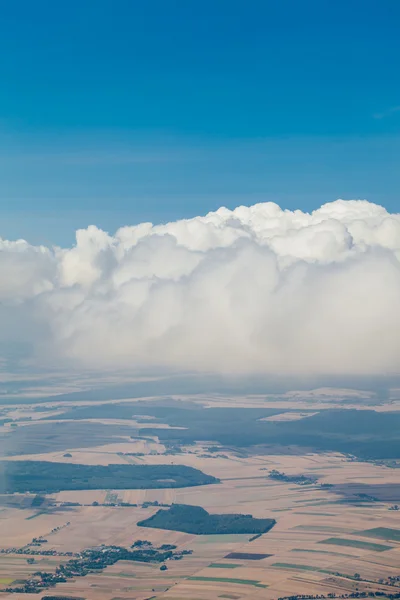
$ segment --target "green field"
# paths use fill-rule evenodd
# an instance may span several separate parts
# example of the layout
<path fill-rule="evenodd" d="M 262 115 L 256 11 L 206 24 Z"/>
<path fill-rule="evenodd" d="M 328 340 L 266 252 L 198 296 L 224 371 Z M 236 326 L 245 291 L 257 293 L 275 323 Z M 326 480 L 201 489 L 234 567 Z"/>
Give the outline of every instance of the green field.
<path fill-rule="evenodd" d="M 243 579 L 239 579 L 220 577 L 208 577 L 194 576 L 187 579 L 193 581 L 205 581 L 212 582 L 231 583 L 236 584 L 251 585 L 257 587 L 263 588 L 267 588 L 267 585 L 263 584 L 256 580 Z"/>
<path fill-rule="evenodd" d="M 345 533 L 347 532 L 352 533 L 350 532 L 352 531 L 347 528 L 343 528 L 334 526 L 312 525 L 299 525 L 292 528 L 293 529 L 297 529 L 307 531 L 325 531 L 335 533 Z"/>
<path fill-rule="evenodd" d="M 7 585 L 11 584 L 14 580 L 13 578 L 0 578 L 0 585 Z"/>
<path fill-rule="evenodd" d="M 350 554 L 340 553 L 332 551 L 310 549 L 306 549 L 296 548 L 291 550 L 291 552 L 297 552 L 314 553 L 332 555 L 346 557 L 350 557 L 354 558 L 354 556 Z"/>
<path fill-rule="evenodd" d="M 355 535 L 380 539 L 387 540 L 400 541 L 400 530 L 382 527 L 378 527 L 372 529 L 354 532 L 354 536 Z"/>
<path fill-rule="evenodd" d="M 226 563 L 213 563 L 207 566 L 210 568 L 217 568 L 230 569 L 234 569 L 239 567 L 243 565 L 238 564 Z"/>
<path fill-rule="evenodd" d="M 318 512 L 320 513 L 314 512 L 295 512 L 294 514 L 298 515 L 302 515 L 319 516 L 337 516 L 337 514 L 333 513 L 326 513 Z"/>
<path fill-rule="evenodd" d="M 322 544 L 330 544 L 334 545 L 351 547 L 379 552 L 381 552 L 392 549 L 392 546 L 382 545 L 384 544 L 378 544 L 356 540 L 352 540 L 341 538 L 328 538 L 317 543 Z"/>
<path fill-rule="evenodd" d="M 286 563 L 276 562 L 278 563 L 273 563 L 271 566 L 273 567 L 294 569 L 306 571 L 319 571 L 319 568 L 317 567 L 306 565 L 296 564 Z"/>

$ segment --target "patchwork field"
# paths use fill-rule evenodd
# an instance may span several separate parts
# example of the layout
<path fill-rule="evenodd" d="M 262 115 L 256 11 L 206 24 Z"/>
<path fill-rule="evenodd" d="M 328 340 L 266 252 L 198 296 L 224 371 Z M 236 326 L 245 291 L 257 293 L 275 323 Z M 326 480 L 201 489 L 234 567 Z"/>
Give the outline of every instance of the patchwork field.
<path fill-rule="evenodd" d="M 0 496 L 0 598 L 20 600 L 40 599 L 44 595 L 60 595 L 91 600 L 216 600 L 220 598 L 235 600 L 271 600 L 299 594 L 327 596 L 379 591 L 385 595 L 400 592 L 400 583 L 391 578 L 400 577 L 400 512 L 393 506 L 400 501 L 399 470 L 384 465 L 361 461 L 337 452 L 306 451 L 295 446 L 285 450 L 265 446 L 245 449 L 223 446 L 213 441 L 183 445 L 177 450 L 154 436 L 139 436 L 140 421 L 124 419 L 123 423 L 102 421 L 87 429 L 87 440 L 83 437 L 87 422 L 81 420 L 68 446 L 68 433 L 78 422 L 70 420 L 66 429 L 57 429 L 58 421 L 18 422 L 19 433 L 14 445 L 8 440 L 5 447 L 14 449 L 7 460 L 35 460 L 92 465 L 124 464 L 187 465 L 220 479 L 221 483 L 195 487 L 167 489 L 74 490 L 48 494 L 45 504 L 34 507 L 34 494 Z M 115 545 L 129 548 L 136 540 L 147 540 L 157 546 L 172 544 L 180 551 L 193 551 L 178 560 L 167 560 L 163 571 L 158 564 L 120 561 L 98 572 L 71 579 L 41 594 L 10 593 L 3 590 L 39 571 L 53 572 L 68 560 L 68 553 L 78 554 L 89 548 Z M 173 531 L 140 527 L 136 524 L 153 515 L 161 506 L 173 503 L 201 506 L 210 513 L 239 513 L 277 520 L 272 530 L 259 536 L 247 534 L 196 535 Z M 291 476 L 303 474 L 316 476 L 316 482 L 305 486 L 268 477 L 273 469 Z M 35 537 L 48 540 L 39 547 L 48 555 L 33 555 L 33 564 L 28 563 L 30 544 Z M 303 408 L 292 417 L 283 416 L 282 421 L 293 422 L 310 418 Z M 56 426 L 54 442 L 39 435 Z M 291 414 L 291 406 L 281 399 L 283 415 Z M 39 414 L 25 406 L 23 417 Z M 53 402 L 47 414 L 59 414 Z M 221 406 L 218 401 L 209 399 L 209 405 Z"/>

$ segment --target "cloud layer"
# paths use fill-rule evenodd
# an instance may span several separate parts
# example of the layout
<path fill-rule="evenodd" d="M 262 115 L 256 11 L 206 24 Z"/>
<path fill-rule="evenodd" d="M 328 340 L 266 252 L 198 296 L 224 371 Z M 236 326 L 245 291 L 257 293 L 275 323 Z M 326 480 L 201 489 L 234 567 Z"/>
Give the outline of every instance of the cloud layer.
<path fill-rule="evenodd" d="M 76 232 L 76 245 L 70 249 L 35 247 L 24 241 L 0 241 L 0 349 L 5 357 L 14 347 L 26 349 L 37 361 L 78 365 L 91 368 L 125 368 L 137 371 L 146 368 L 232 373 L 263 373 L 305 375 L 391 374 L 400 373 L 400 215 L 389 214 L 384 208 L 365 201 L 336 200 L 311 213 L 282 210 L 272 202 L 230 210 L 223 208 L 202 217 L 155 226 L 150 223 L 121 228 L 112 236 L 94 226 Z"/>

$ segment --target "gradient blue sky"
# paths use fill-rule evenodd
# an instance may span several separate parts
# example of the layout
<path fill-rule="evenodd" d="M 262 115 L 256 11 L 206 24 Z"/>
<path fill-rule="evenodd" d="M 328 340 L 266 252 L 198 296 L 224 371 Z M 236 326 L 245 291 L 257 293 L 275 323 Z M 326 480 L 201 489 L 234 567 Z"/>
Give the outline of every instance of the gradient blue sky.
<path fill-rule="evenodd" d="M 400 212 L 400 82 L 400 0 L 72 0 L 68 2 L 15 0 L 3 4 L 0 25 L 0 237 L 25 237 L 33 242 L 70 244 L 74 229 L 94 223 L 108 230 L 143 220 L 163 221 L 205 213 L 222 205 L 231 206 L 273 199 L 284 207 L 311 210 L 335 198 L 365 198 Z"/>

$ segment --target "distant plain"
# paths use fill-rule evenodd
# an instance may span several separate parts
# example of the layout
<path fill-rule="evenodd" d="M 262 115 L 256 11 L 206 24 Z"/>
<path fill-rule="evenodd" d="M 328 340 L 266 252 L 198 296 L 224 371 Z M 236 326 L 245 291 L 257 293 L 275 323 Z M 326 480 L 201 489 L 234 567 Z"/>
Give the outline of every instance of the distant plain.
<path fill-rule="evenodd" d="M 161 489 L 83 490 L 61 491 L 45 495 L 49 504 L 35 509 L 30 494 L 0 495 L 0 536 L 2 549 L 22 547 L 36 537 L 46 536 L 46 548 L 62 552 L 78 552 L 99 544 L 129 546 L 137 539 L 146 539 L 156 544 L 173 543 L 181 550 L 194 550 L 180 561 L 170 561 L 165 572 L 151 564 L 120 562 L 100 572 L 59 584 L 45 593 L 99 600 L 161 598 L 166 600 L 273 599 L 299 594 L 347 594 L 357 591 L 393 593 L 400 590 L 387 584 L 388 577 L 400 574 L 400 512 L 391 509 L 400 502 L 399 468 L 400 464 L 400 403 L 395 399 L 373 403 L 373 397 L 365 407 L 363 394 L 324 392 L 295 397 L 231 396 L 221 394 L 177 395 L 112 401 L 46 400 L 2 405 L 1 452 L 4 461 L 43 461 L 88 465 L 187 465 L 219 479 L 220 483 L 192 487 Z M 197 535 L 136 526 L 159 510 L 155 503 L 169 505 L 173 503 L 201 506 L 211 513 L 239 513 L 277 520 L 274 529 L 252 541 L 250 535 Z M 4 588 L 38 570 L 53 570 L 65 559 L 55 556 L 37 556 L 35 565 L 27 564 L 26 556 L 10 552 L 0 555 L 0 587 Z M 316 484 L 304 485 L 269 478 L 272 469 L 290 476 L 308 474 L 317 477 Z M 20 600 L 35 598 L 39 595 L 0 593 L 0 598 Z M 388 456 L 376 452 L 384 437 Z M 269 555 L 253 561 L 252 555 Z M 228 557 L 235 552 L 241 559 Z M 237 444 L 233 441 L 240 430 Z"/>

